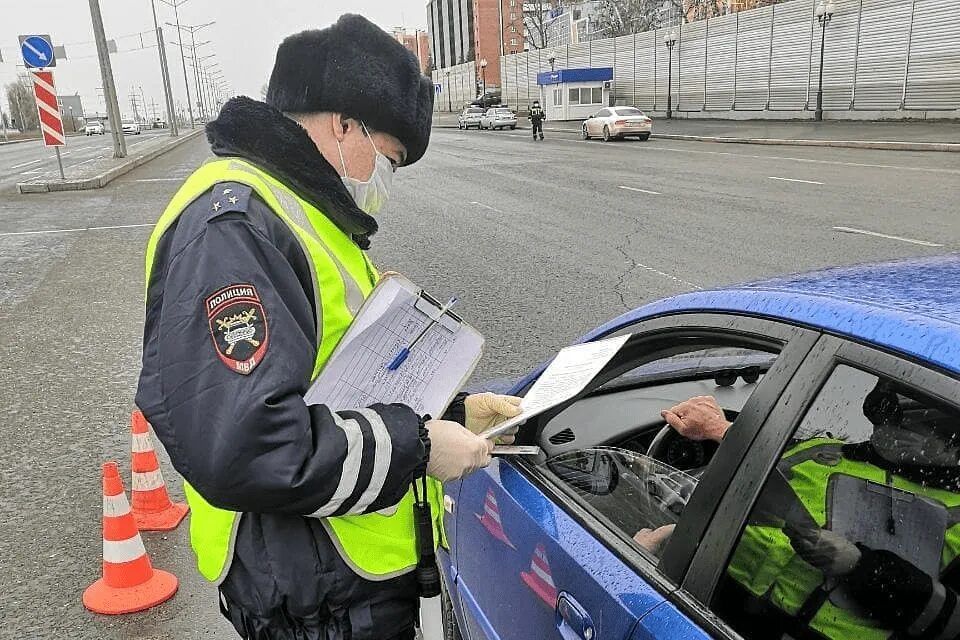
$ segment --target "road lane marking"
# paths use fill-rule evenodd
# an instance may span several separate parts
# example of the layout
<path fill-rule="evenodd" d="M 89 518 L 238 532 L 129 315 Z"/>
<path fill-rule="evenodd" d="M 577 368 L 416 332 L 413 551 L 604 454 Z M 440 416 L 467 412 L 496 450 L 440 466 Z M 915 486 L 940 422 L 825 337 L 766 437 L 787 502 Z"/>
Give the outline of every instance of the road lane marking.
<path fill-rule="evenodd" d="M 27 162 L 16 165 L 9 167 L 12 169 L 16 169 L 43 162 L 47 159 L 40 159 L 36 160 Z"/>
<path fill-rule="evenodd" d="M 479 206 L 499 213 L 504 213 L 504 212 L 494 207 L 475 201 L 471 201 L 470 204 Z"/>
<path fill-rule="evenodd" d="M 16 232 L 8 232 L 0 233 L 0 237 L 34 235 L 53 234 L 92 231 L 109 230 L 127 229 L 149 227 L 154 227 L 156 223 L 146 223 L 144 224 L 121 225 L 79 228 L 30 231 Z"/>
<path fill-rule="evenodd" d="M 186 179 L 183 177 L 167 177 L 165 178 L 154 178 L 138 179 L 133 181 L 139 183 L 144 182 L 161 182 L 182 181 Z"/>
<path fill-rule="evenodd" d="M 835 226 L 833 230 L 845 233 L 864 235 L 899 241 L 922 246 L 933 247 L 942 247 L 945 245 L 922 240 L 908 238 L 860 229 L 840 226 Z"/>
<path fill-rule="evenodd" d="M 815 164 L 864 168 L 890 169 L 894 170 L 959 175 L 960 170 L 941 168 L 851 162 L 782 156 L 771 156 L 691 149 L 683 149 L 664 146 L 648 143 L 643 147 L 652 151 L 663 151 L 681 153 L 727 156 L 763 160 L 776 160 Z M 549 140 L 573 144 L 587 144 L 591 142 L 578 139 L 565 139 L 552 136 Z M 618 149 L 633 149 L 634 145 L 609 146 L 603 148 Z M 528 137 L 521 134 L 504 134 L 504 137 Z M 689 141 L 688 144 L 717 144 L 710 142 L 705 142 Z M 561 133 L 575 135 L 579 135 L 578 131 L 560 132 Z M 670 140 L 656 140 L 656 142 L 674 142 Z M 835 147 L 831 149 L 843 151 L 843 148 Z M 847 149 L 847 151 L 862 151 L 864 150 Z"/>
<path fill-rule="evenodd" d="M 659 192 L 648 190 L 626 186 L 621 185 L 617 188 L 624 190 L 643 193 L 653 195 L 663 195 Z"/>
<path fill-rule="evenodd" d="M 796 179 L 781 177 L 772 176 L 768 176 L 768 179 L 790 182 L 799 183 L 811 184 L 818 185 L 823 185 L 824 183 L 816 181 L 807 180 L 801 179 Z"/>

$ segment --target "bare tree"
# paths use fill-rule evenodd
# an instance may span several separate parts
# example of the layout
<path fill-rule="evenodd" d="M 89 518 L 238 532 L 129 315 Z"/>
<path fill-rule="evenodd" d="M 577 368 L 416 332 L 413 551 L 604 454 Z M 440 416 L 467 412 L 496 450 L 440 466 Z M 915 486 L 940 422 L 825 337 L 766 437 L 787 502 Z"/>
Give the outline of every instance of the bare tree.
<path fill-rule="evenodd" d="M 20 74 L 15 81 L 7 84 L 5 90 L 9 111 L 18 128 L 22 130 L 30 130 L 39 128 L 39 118 L 35 99 L 32 88 L 32 82 L 28 75 Z"/>
<path fill-rule="evenodd" d="M 551 20 L 549 14 L 555 3 L 551 0 L 527 0 L 523 5 L 524 38 L 531 49 L 544 49 L 547 45 L 549 24 Z"/>
<path fill-rule="evenodd" d="M 614 37 L 651 30 L 657 26 L 661 10 L 664 4 L 664 0 L 602 0 L 598 7 L 595 33 L 600 34 L 604 37 Z"/>

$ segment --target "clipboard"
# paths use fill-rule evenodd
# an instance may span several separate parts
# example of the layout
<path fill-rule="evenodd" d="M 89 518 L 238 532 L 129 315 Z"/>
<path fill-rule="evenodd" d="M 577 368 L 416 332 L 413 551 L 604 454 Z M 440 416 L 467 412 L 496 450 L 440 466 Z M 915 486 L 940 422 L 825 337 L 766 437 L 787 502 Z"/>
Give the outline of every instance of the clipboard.
<path fill-rule="evenodd" d="M 473 372 L 481 357 L 485 338 L 453 311 L 440 315 L 442 303 L 403 276 L 391 275 L 381 280 L 371 293 L 303 398 L 308 405 L 324 404 L 334 411 L 361 409 L 377 403 L 403 403 L 421 415 L 441 416 Z M 401 367 L 395 371 L 388 370 L 389 362 L 432 320 L 436 320 L 413 349 Z"/>

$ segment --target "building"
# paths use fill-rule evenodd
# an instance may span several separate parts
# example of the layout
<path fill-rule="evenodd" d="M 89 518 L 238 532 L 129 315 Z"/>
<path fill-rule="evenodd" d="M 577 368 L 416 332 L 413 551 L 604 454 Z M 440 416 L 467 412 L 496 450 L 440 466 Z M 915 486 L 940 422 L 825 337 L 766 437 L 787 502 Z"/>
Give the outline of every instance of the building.
<path fill-rule="evenodd" d="M 431 67 L 440 68 L 450 67 L 474 60 L 474 0 L 430 0 L 427 5 L 427 20 Z"/>
<path fill-rule="evenodd" d="M 59 104 L 65 132 L 74 132 L 83 127 L 85 116 L 81 99 L 79 95 L 69 95 L 65 96 L 57 96 L 57 100 Z"/>
<path fill-rule="evenodd" d="M 428 32 L 416 29 L 413 34 L 409 33 L 404 27 L 397 27 L 392 30 L 391 35 L 406 48 L 417 57 L 420 69 L 422 73 L 429 74 L 430 70 L 430 50 Z"/>
<path fill-rule="evenodd" d="M 477 74 L 481 87 L 492 88 L 499 88 L 501 84 L 500 71 L 500 56 L 520 53 L 526 49 L 523 4 L 522 0 L 472 0 L 474 20 L 474 49 L 477 66 Z"/>

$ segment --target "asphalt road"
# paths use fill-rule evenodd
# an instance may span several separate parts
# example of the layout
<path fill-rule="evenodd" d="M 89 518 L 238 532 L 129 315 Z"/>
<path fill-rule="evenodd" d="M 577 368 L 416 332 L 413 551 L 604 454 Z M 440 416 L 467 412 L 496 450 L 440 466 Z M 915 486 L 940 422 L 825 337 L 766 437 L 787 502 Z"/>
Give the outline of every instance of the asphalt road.
<path fill-rule="evenodd" d="M 28 180 L 40 174 L 57 171 L 57 162 L 54 148 L 46 148 L 39 140 L 0 145 L 0 194 L 11 185 Z M 65 147 L 61 148 L 61 152 L 64 168 L 93 163 L 112 156 L 112 139 L 108 131 L 105 135 L 81 136 L 69 136 Z M 128 151 L 160 135 L 169 135 L 168 130 L 144 130 L 140 136 L 126 136 Z"/>
<path fill-rule="evenodd" d="M 383 229 L 373 240 L 372 256 L 382 269 L 398 270 L 442 296 L 459 293 L 462 313 L 489 337 L 477 380 L 520 374 L 588 329 L 624 311 L 663 296 L 693 289 L 828 265 L 954 251 L 960 246 L 960 224 L 955 211 L 960 185 L 960 155 L 657 142 L 583 143 L 571 135 L 556 135 L 536 144 L 523 132 L 480 132 L 437 131 L 424 161 L 397 174 L 393 200 L 379 217 Z M 128 419 L 138 370 L 142 322 L 143 250 L 151 225 L 181 181 L 208 153 L 199 138 L 97 191 L 20 196 L 0 191 L 0 470 L 0 638 L 228 639 L 234 636 L 218 614 L 213 593 L 193 571 L 186 526 L 172 533 L 143 535 L 155 566 L 174 571 L 182 582 L 175 599 L 146 613 L 116 618 L 90 614 L 81 607 L 81 591 L 100 575 L 100 464 L 114 458 L 129 479 Z M 7 173 L 15 162 L 6 153 L 32 153 L 29 143 L 0 149 L 0 168 Z M 176 476 L 164 458 L 164 472 L 175 495 L 182 496 Z M 437 638 L 433 611 L 428 638 Z"/>

